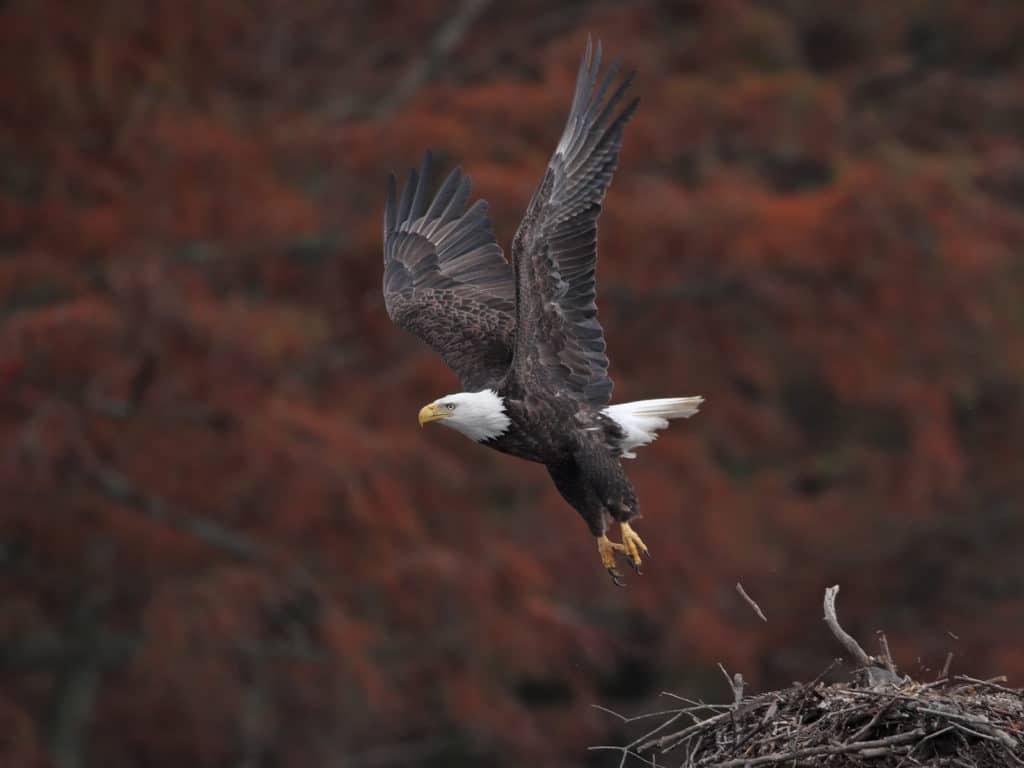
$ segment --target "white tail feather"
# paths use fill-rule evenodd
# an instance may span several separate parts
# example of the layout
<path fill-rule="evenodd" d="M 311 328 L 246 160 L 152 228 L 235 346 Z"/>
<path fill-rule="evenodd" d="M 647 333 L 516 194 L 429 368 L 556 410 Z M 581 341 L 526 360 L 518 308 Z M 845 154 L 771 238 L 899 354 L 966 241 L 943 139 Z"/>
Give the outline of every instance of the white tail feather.
<path fill-rule="evenodd" d="M 626 434 L 620 444 L 623 458 L 635 458 L 634 448 L 648 444 L 657 438 L 657 431 L 668 427 L 668 419 L 687 418 L 696 413 L 704 398 L 699 396 L 679 398 L 664 398 L 622 403 L 606 407 L 603 412 L 618 423 Z"/>

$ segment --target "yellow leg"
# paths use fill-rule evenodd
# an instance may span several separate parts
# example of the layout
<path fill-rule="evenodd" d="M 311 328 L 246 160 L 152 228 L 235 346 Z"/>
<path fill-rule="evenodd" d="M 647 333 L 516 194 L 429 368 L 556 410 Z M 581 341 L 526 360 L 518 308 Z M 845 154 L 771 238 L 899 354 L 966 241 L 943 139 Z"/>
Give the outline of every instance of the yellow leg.
<path fill-rule="evenodd" d="M 649 550 L 641 538 L 632 528 L 627 521 L 620 523 L 622 543 L 622 547 L 634 568 L 637 573 L 640 574 L 641 560 L 641 553 L 650 556 Z"/>
<path fill-rule="evenodd" d="M 597 546 L 602 564 L 609 573 L 616 586 L 625 586 L 625 582 L 622 578 L 621 574 L 617 571 L 613 553 L 616 551 L 626 551 L 623 544 L 615 543 L 609 540 L 606 535 L 602 535 L 597 538 Z"/>

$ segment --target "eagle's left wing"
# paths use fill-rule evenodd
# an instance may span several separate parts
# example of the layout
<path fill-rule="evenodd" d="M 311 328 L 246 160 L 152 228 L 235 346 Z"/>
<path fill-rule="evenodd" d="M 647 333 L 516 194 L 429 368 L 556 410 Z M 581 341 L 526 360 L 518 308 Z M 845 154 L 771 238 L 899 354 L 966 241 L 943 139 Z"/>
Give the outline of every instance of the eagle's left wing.
<path fill-rule="evenodd" d="M 485 200 L 478 200 L 465 211 L 471 180 L 458 169 L 453 170 L 431 201 L 428 190 L 431 156 L 426 152 L 419 174 L 413 169 L 397 203 L 395 177 L 389 177 L 384 216 L 384 266 L 383 289 L 387 311 L 392 320 L 427 342 L 457 374 L 463 387 L 470 392 L 494 386 L 506 373 L 511 360 L 514 322 L 514 293 L 513 272 L 491 230 Z"/>
<path fill-rule="evenodd" d="M 597 221 L 603 199 L 617 164 L 624 126 L 638 103 L 635 98 L 619 110 L 618 104 L 633 76 L 626 77 L 608 94 L 618 68 L 614 61 L 598 83 L 602 49 L 599 42 L 594 56 L 589 40 L 580 66 L 573 101 L 565 130 L 515 236 L 512 249 L 517 291 L 517 328 L 513 367 L 516 376 L 527 379 L 540 374 L 554 378 L 596 407 L 609 402 L 612 389 L 602 328 L 597 318 L 595 274 Z"/>

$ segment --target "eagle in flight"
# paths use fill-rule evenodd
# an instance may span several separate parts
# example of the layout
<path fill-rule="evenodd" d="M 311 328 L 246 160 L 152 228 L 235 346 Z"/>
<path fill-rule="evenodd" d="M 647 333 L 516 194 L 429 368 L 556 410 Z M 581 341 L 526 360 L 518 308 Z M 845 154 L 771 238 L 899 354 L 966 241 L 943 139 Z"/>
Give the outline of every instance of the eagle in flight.
<path fill-rule="evenodd" d="M 625 584 L 615 564 L 615 552 L 622 553 L 638 573 L 647 547 L 629 523 L 638 516 L 638 500 L 619 460 L 635 457 L 635 449 L 651 442 L 670 419 L 693 416 L 702 401 L 701 397 L 665 398 L 609 405 L 612 388 L 605 342 L 595 303 L 596 223 L 618 159 L 624 128 L 639 100 L 622 101 L 633 75 L 617 81 L 617 59 L 601 76 L 601 43 L 593 49 L 588 39 L 565 129 L 512 241 L 510 265 L 493 235 L 484 199 L 467 206 L 471 180 L 456 168 L 432 197 L 428 191 L 431 157 L 427 152 L 419 172 L 412 170 L 398 200 L 394 175 L 388 181 L 383 227 L 383 294 L 390 319 L 428 343 L 456 373 L 464 391 L 439 398 L 419 411 L 419 423 L 439 422 L 490 448 L 545 465 L 561 496 L 580 513 L 596 540 L 601 562 L 618 586 Z M 620 525 L 621 543 L 611 542 L 606 531 L 613 522 Z"/>

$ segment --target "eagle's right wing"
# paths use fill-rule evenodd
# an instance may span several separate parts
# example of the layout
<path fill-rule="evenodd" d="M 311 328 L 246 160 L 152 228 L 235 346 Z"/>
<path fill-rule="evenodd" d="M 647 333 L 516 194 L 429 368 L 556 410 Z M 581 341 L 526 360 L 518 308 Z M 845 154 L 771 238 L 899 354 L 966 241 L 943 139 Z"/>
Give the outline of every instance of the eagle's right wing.
<path fill-rule="evenodd" d="M 467 392 L 494 386 L 506 374 L 511 360 L 515 318 L 513 272 L 491 230 L 485 200 L 478 200 L 465 211 L 471 180 L 455 168 L 430 202 L 428 191 L 431 158 L 429 151 L 425 156 L 419 174 L 412 170 L 397 205 L 395 176 L 389 177 L 384 216 L 384 267 L 383 290 L 387 312 L 393 321 L 428 343 L 456 373 Z"/>

